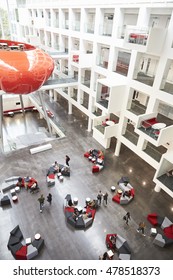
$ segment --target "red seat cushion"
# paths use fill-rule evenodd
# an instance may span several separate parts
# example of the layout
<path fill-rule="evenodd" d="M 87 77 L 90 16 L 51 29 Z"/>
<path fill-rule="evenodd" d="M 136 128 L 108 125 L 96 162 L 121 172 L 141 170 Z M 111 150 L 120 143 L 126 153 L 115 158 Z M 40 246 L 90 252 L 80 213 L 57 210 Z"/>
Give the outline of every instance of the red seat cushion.
<path fill-rule="evenodd" d="M 99 172 L 99 167 L 95 165 L 92 167 L 92 172 L 95 173 Z"/>
<path fill-rule="evenodd" d="M 158 224 L 157 218 L 157 214 L 155 213 L 150 213 L 152 214 L 148 214 L 147 218 L 150 223 L 155 226 Z"/>
<path fill-rule="evenodd" d="M 65 207 L 64 210 L 66 212 L 74 212 L 74 208 L 72 207 Z"/>
<path fill-rule="evenodd" d="M 113 196 L 112 200 L 115 202 L 120 204 L 120 196 L 118 195 L 114 195 L 116 196 Z"/>
<path fill-rule="evenodd" d="M 51 173 L 53 174 L 50 174 L 48 175 L 49 179 L 55 179 L 55 174 Z"/>
<path fill-rule="evenodd" d="M 168 227 L 164 228 L 164 232 L 165 236 L 171 239 L 173 239 L 173 224 Z"/>
<path fill-rule="evenodd" d="M 90 213 L 92 214 L 92 219 L 94 219 L 96 211 L 95 209 L 90 209 L 92 208 L 88 207 L 87 206 L 86 211 L 87 214 Z"/>
<path fill-rule="evenodd" d="M 15 254 L 16 259 L 19 260 L 26 260 L 27 258 L 27 246 L 25 245 L 26 246 L 22 246 L 21 249 L 18 250 Z"/>
<path fill-rule="evenodd" d="M 90 156 L 89 152 L 86 152 L 84 155 L 84 157 L 88 158 Z"/>

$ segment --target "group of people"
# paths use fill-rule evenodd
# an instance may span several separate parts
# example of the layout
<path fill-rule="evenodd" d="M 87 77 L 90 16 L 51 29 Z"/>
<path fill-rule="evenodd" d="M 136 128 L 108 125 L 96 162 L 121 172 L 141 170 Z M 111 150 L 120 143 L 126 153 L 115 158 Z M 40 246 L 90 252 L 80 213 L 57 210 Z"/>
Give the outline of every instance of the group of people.
<path fill-rule="evenodd" d="M 42 213 L 44 206 L 45 200 L 45 198 L 42 193 L 41 195 L 38 199 L 40 207 L 40 213 Z M 51 205 L 52 201 L 52 195 L 50 192 L 47 197 L 47 200 L 50 205 Z"/>
<path fill-rule="evenodd" d="M 19 177 L 17 182 L 16 185 L 17 186 L 21 188 L 30 189 L 30 191 L 31 193 L 35 191 L 35 190 L 39 190 L 38 183 L 34 178 L 28 176 L 26 177 Z"/>
<path fill-rule="evenodd" d="M 103 191 L 100 190 L 97 196 L 98 201 L 98 205 L 100 206 L 103 199 L 103 203 L 106 207 L 107 206 L 108 198 L 108 193 L 106 192 L 105 194 L 101 192 Z"/>

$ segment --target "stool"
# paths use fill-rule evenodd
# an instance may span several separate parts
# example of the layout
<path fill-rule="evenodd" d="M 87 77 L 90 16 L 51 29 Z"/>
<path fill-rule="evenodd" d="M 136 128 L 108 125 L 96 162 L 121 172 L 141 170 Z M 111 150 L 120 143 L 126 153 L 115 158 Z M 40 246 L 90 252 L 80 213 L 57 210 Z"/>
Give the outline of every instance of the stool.
<path fill-rule="evenodd" d="M 78 204 L 78 198 L 76 196 L 73 200 L 73 204 L 76 205 Z"/>
<path fill-rule="evenodd" d="M 155 228 L 151 228 L 150 231 L 150 235 L 152 236 L 156 236 L 157 234 L 157 229 Z"/>
<path fill-rule="evenodd" d="M 92 163 L 95 163 L 97 161 L 95 160 L 97 159 L 93 158 L 91 159 Z"/>
<path fill-rule="evenodd" d="M 117 192 L 120 196 L 123 192 L 121 189 L 118 189 Z"/>
<path fill-rule="evenodd" d="M 107 255 L 109 259 L 112 259 L 114 255 L 113 251 L 112 250 L 108 250 L 110 251 L 107 251 Z"/>
<path fill-rule="evenodd" d="M 62 173 L 60 172 L 58 172 L 57 175 L 58 179 L 61 175 L 62 177 Z"/>
<path fill-rule="evenodd" d="M 10 192 L 13 197 L 14 195 L 15 197 L 16 193 L 15 189 L 11 189 Z"/>
<path fill-rule="evenodd" d="M 41 235 L 39 233 L 35 234 L 35 238 L 34 236 L 35 240 L 39 240 L 41 237 L 42 236 Z"/>
<path fill-rule="evenodd" d="M 91 199 L 89 197 L 87 198 L 86 199 L 86 204 L 90 203 Z"/>
<path fill-rule="evenodd" d="M 111 191 L 114 192 L 115 192 L 116 188 L 115 186 L 111 186 Z"/>
<path fill-rule="evenodd" d="M 20 187 L 16 186 L 18 187 L 15 187 L 15 192 L 18 193 L 20 192 Z"/>
<path fill-rule="evenodd" d="M 59 177 L 59 181 L 62 182 L 63 182 L 64 177 L 62 175 Z"/>
<path fill-rule="evenodd" d="M 77 208 L 80 214 L 81 212 L 82 214 L 83 208 L 81 206 L 78 206 Z"/>
<path fill-rule="evenodd" d="M 26 238 L 25 241 L 26 245 L 32 244 L 31 243 L 31 238 Z"/>
<path fill-rule="evenodd" d="M 92 160 L 92 156 L 89 156 L 88 159 L 90 162 Z"/>
<path fill-rule="evenodd" d="M 13 195 L 12 198 L 13 202 L 17 202 L 18 201 L 18 197 L 15 195 Z"/>

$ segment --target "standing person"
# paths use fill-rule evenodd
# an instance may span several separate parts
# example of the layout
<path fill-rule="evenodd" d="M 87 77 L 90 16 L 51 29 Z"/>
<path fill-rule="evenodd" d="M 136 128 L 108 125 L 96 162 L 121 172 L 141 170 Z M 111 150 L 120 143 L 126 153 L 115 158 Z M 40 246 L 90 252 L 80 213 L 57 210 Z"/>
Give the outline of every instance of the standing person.
<path fill-rule="evenodd" d="M 127 226 L 128 224 L 129 219 L 131 219 L 130 212 L 127 212 L 125 216 L 123 218 L 126 222 Z"/>
<path fill-rule="evenodd" d="M 137 232 L 142 232 L 142 235 L 145 236 L 147 235 L 144 234 L 144 230 L 146 226 L 144 222 L 140 222 L 139 225 L 138 230 L 137 228 Z"/>
<path fill-rule="evenodd" d="M 103 193 L 103 202 L 105 202 L 106 207 L 107 205 L 108 198 L 108 194 L 107 191 L 104 195 Z"/>
<path fill-rule="evenodd" d="M 103 194 L 102 194 L 101 190 L 100 190 L 97 196 L 99 206 L 100 205 L 101 205 L 102 198 Z"/>
<path fill-rule="evenodd" d="M 69 166 L 70 157 L 67 155 L 66 156 L 66 165 Z"/>
<path fill-rule="evenodd" d="M 51 206 L 52 200 L 52 194 L 50 192 L 47 197 L 47 200 Z"/>
<path fill-rule="evenodd" d="M 40 212 L 41 214 L 44 206 L 45 197 L 44 199 L 43 193 L 39 199 L 38 197 L 38 200 L 40 204 Z"/>

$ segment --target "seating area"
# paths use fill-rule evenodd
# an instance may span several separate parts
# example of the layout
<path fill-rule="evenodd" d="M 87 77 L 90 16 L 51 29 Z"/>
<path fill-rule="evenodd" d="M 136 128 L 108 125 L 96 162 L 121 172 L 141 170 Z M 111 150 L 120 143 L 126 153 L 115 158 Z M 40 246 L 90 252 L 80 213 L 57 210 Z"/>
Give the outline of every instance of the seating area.
<path fill-rule="evenodd" d="M 158 215 L 155 213 L 150 213 L 152 214 L 148 214 L 147 218 L 150 223 L 155 227 L 158 226 L 163 230 L 162 233 L 157 233 L 153 242 L 153 244 L 157 245 L 161 247 L 165 247 L 171 244 L 173 244 L 173 223 L 166 217 L 162 217 Z"/>
<path fill-rule="evenodd" d="M 10 235 L 7 246 L 8 248 L 11 252 L 14 258 L 18 260 L 28 260 L 32 259 L 38 255 L 44 244 L 44 239 L 42 239 L 40 234 L 36 234 L 33 241 L 32 242 L 31 238 L 27 238 L 24 243 L 24 238 L 20 228 L 18 224 L 10 233 Z"/>
<path fill-rule="evenodd" d="M 127 204 L 134 198 L 135 194 L 134 188 L 130 185 L 128 177 L 120 177 L 122 178 L 118 181 L 118 185 L 116 189 L 116 193 L 112 198 L 113 201 L 117 203 L 122 205 Z"/>
<path fill-rule="evenodd" d="M 146 129 L 151 128 L 154 124 L 158 123 L 157 118 L 153 118 L 146 120 L 142 121 L 141 126 L 142 127 L 146 130 Z"/>
<path fill-rule="evenodd" d="M 64 176 L 70 177 L 70 167 L 59 163 L 55 161 L 55 163 L 50 166 L 47 172 L 47 179 L 46 177 L 47 182 L 47 186 L 50 187 L 55 185 L 55 182 L 56 178 L 61 182 L 63 182 Z"/>
<path fill-rule="evenodd" d="M 67 222 L 68 223 L 72 226 L 77 229 L 85 229 L 92 225 L 98 205 L 97 200 L 94 201 L 86 200 L 86 204 L 84 207 L 78 206 L 78 199 L 76 198 L 75 197 L 72 201 L 72 198 L 70 194 L 67 194 L 64 201 L 64 211 Z"/>
<path fill-rule="evenodd" d="M 97 173 L 101 171 L 104 167 L 104 155 L 102 151 L 95 149 L 90 149 L 88 152 L 84 153 L 84 157 L 89 158 L 87 159 L 93 163 L 92 169 L 92 173 Z"/>
<path fill-rule="evenodd" d="M 130 260 L 131 258 L 131 250 L 127 242 L 124 238 L 117 234 L 107 234 L 106 237 L 106 245 L 108 249 L 112 249 L 113 251 L 117 251 L 119 259 L 122 260 Z"/>

